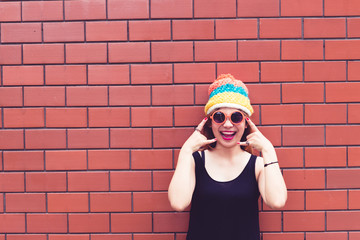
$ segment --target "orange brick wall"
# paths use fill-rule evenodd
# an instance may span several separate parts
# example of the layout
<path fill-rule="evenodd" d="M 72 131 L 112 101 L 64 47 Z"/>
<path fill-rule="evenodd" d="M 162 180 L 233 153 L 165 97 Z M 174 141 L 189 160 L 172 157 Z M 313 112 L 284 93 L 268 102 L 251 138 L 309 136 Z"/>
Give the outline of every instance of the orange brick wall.
<path fill-rule="evenodd" d="M 360 124 L 360 2 L 356 0 L 126 0 L 17 1 L 0 1 L 0 63 L 1 67 L 0 114 L 0 240 L 184 240 L 187 228 L 188 212 L 174 213 L 169 205 L 166 191 L 175 166 L 179 148 L 203 116 L 203 106 L 207 99 L 207 87 L 220 73 L 230 73 L 247 83 L 255 112 L 253 119 L 260 129 L 275 145 L 289 192 L 288 205 L 281 211 L 274 211 L 261 204 L 261 227 L 263 240 L 360 240 Z"/>

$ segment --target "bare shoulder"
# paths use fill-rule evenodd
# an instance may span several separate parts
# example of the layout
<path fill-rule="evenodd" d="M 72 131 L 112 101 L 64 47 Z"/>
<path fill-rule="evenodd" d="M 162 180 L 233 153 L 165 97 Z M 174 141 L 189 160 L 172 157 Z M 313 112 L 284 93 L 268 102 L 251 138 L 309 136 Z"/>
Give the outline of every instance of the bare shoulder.
<path fill-rule="evenodd" d="M 258 156 L 257 155 L 255 167 L 255 173 L 257 181 L 261 172 L 264 168 L 264 162 L 262 157 Z"/>

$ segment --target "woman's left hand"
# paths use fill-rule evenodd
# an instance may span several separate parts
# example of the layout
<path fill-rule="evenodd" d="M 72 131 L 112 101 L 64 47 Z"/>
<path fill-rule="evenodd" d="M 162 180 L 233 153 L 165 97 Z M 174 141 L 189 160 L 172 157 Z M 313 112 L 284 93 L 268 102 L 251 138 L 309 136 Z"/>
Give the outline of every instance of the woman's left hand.
<path fill-rule="evenodd" d="M 248 145 L 261 152 L 270 147 L 270 148 L 274 148 L 273 147 L 270 141 L 263 135 L 252 121 L 248 118 L 246 118 L 247 123 L 248 121 L 248 126 L 250 129 L 250 133 L 247 137 L 247 141 L 245 142 L 240 142 L 238 143 L 242 146 L 248 146 Z"/>

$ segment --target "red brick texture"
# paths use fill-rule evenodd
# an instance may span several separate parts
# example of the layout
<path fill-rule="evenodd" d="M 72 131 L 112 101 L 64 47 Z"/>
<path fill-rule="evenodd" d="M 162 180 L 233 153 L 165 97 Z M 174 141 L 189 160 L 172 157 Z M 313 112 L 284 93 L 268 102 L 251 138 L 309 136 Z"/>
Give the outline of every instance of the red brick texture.
<path fill-rule="evenodd" d="M 274 144 L 288 189 L 288 200 L 284 209 L 273 211 L 259 199 L 262 240 L 356 240 L 360 237 L 360 0 L 124 0 L 28 1 L 0 1 L 0 240 L 185 240 L 190 208 L 179 214 L 172 210 L 167 198 L 167 189 L 173 173 L 181 146 L 204 116 L 203 107 L 207 100 L 207 87 L 221 73 L 230 73 L 247 84 L 255 111 L 252 118 L 259 128 Z"/>

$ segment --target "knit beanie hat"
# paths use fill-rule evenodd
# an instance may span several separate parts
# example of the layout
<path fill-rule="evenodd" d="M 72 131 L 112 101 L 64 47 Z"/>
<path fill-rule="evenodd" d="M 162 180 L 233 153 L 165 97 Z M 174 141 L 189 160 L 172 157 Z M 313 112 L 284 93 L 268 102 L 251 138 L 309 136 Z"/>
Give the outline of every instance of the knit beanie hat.
<path fill-rule="evenodd" d="M 252 115 L 253 109 L 250 103 L 250 100 L 248 96 L 248 89 L 242 81 L 236 79 L 230 74 L 221 74 L 210 86 L 208 92 L 209 96 L 209 100 L 205 106 L 205 113 L 206 115 L 210 113 L 217 108 L 226 107 L 234 108 L 242 110 L 250 116 Z"/>

